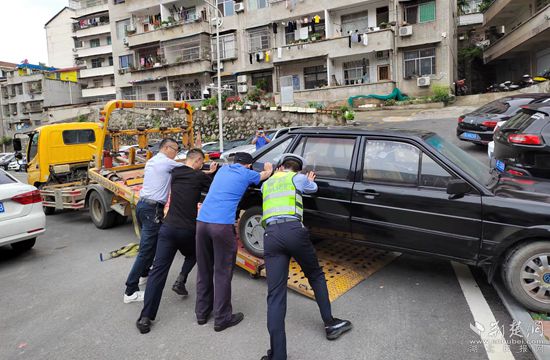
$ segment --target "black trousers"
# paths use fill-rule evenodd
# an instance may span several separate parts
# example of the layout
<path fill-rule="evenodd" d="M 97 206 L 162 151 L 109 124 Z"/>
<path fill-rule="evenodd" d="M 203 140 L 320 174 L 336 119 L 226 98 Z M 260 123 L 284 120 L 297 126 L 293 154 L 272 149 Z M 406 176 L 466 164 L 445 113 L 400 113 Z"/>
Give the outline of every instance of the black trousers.
<path fill-rule="evenodd" d="M 197 294 L 195 311 L 197 319 L 207 319 L 208 315 L 213 311 L 214 313 L 215 325 L 222 325 L 230 321 L 232 313 L 231 294 L 231 283 L 236 260 L 237 248 L 235 229 L 233 224 L 216 224 L 197 221 L 196 236 L 197 264 Z"/>
<path fill-rule="evenodd" d="M 277 360 L 287 360 L 286 344 L 285 321 L 287 302 L 287 286 L 290 258 L 293 257 L 299 264 L 313 289 L 315 296 L 323 321 L 328 324 L 332 319 L 331 307 L 324 273 L 318 261 L 314 247 L 309 238 L 309 232 L 299 221 L 268 225 L 264 237 L 264 256 L 268 286 L 267 307 L 267 325 L 270 336 L 270 359 Z"/>
<path fill-rule="evenodd" d="M 160 303 L 163 291 L 168 275 L 170 267 L 178 250 L 185 258 L 180 275 L 186 280 L 188 275 L 191 271 L 196 263 L 195 246 L 195 229 L 180 228 L 166 224 L 162 224 L 159 231 L 156 253 L 152 269 L 150 272 L 145 293 L 144 302 L 144 306 L 140 317 L 147 317 L 153 320 L 155 319 Z"/>

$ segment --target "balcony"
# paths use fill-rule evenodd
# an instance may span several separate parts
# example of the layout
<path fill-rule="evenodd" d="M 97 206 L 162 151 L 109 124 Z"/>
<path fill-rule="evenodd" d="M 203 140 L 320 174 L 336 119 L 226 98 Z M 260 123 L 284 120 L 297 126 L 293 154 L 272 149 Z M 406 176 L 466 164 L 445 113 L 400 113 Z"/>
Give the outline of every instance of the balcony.
<path fill-rule="evenodd" d="M 429 21 L 431 22 L 419 23 L 411 25 L 412 27 L 412 35 L 404 36 L 398 36 L 397 45 L 399 47 L 409 47 L 423 45 L 428 44 L 432 44 L 441 42 L 443 38 L 441 33 L 447 33 L 447 24 L 441 21 Z M 399 27 L 395 30 L 398 32 L 400 28 Z"/>
<path fill-rule="evenodd" d="M 198 59 L 185 63 L 168 64 L 162 66 L 139 70 L 135 70 L 131 71 L 131 82 L 138 82 L 151 81 L 167 77 L 178 76 L 185 74 L 192 74 L 208 72 L 212 70 L 211 64 L 210 60 L 202 60 Z"/>
<path fill-rule="evenodd" d="M 546 20 L 550 17 L 550 5 L 549 5 L 522 24 L 516 28 L 509 32 L 485 49 L 483 54 L 485 63 L 487 63 L 498 58 L 507 57 L 519 52 L 536 50 L 540 50 L 540 44 L 547 43 L 550 32 L 550 21 Z"/>
<path fill-rule="evenodd" d="M 183 37 L 194 35 L 205 32 L 209 32 L 209 26 L 207 22 L 203 22 L 200 20 L 183 23 L 171 26 L 167 26 L 151 31 L 128 35 L 128 45 L 130 48 L 146 44 L 171 40 Z"/>
<path fill-rule="evenodd" d="M 114 73 L 114 67 L 112 66 L 106 66 L 104 67 L 82 69 L 80 72 L 80 78 L 87 78 L 99 76 L 109 75 L 113 75 Z"/>
<path fill-rule="evenodd" d="M 112 53 L 112 45 L 102 45 L 104 46 L 94 47 L 79 48 L 75 49 L 78 51 L 74 52 L 73 53 L 74 57 L 77 58 L 84 58 L 88 57 L 93 56 L 108 54 Z"/>
<path fill-rule="evenodd" d="M 97 35 L 106 34 L 110 34 L 110 27 L 109 23 L 105 23 L 107 24 L 102 24 L 97 26 L 93 26 L 82 29 L 75 29 L 75 36 L 79 38 L 92 36 Z"/>
<path fill-rule="evenodd" d="M 100 0 L 92 1 L 88 0 L 84 1 L 74 0 L 69 0 L 69 7 L 75 9 L 75 18 L 82 17 L 91 14 L 108 11 L 108 0 Z"/>
<path fill-rule="evenodd" d="M 82 96 L 83 98 L 96 97 L 109 96 L 116 95 L 116 90 L 115 86 L 107 86 L 103 87 L 88 87 L 87 89 L 83 89 L 82 92 Z"/>
<path fill-rule="evenodd" d="M 282 56 L 279 58 L 276 51 L 272 54 L 273 58 L 273 64 L 282 63 L 290 61 L 305 60 L 311 58 L 316 58 L 326 56 L 333 58 L 344 57 L 363 54 L 376 51 L 389 50 L 393 48 L 393 31 L 389 29 L 376 31 L 367 33 L 368 43 L 366 46 L 362 43 L 352 43 L 351 49 L 349 46 L 349 38 L 348 36 L 296 44 L 282 46 Z"/>
<path fill-rule="evenodd" d="M 489 27 L 487 26 L 502 25 L 513 22 L 524 10 L 528 8 L 532 1 L 528 0 L 495 0 L 491 5 L 484 13 L 484 26 Z"/>

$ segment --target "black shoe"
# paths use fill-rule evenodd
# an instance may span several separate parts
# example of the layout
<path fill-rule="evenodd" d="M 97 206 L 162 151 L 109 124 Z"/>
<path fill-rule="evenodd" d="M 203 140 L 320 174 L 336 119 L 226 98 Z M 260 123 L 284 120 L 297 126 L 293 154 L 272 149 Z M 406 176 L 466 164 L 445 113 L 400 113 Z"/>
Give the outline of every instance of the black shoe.
<path fill-rule="evenodd" d="M 188 292 L 185 286 L 185 283 L 177 281 L 176 281 L 172 287 L 172 290 L 179 295 L 186 297 L 188 296 Z"/>
<path fill-rule="evenodd" d="M 264 356 L 260 359 L 263 360 L 269 360 L 269 357 L 267 355 L 265 356 Z"/>
<path fill-rule="evenodd" d="M 238 324 L 242 321 L 244 317 L 243 313 L 238 313 L 232 314 L 231 319 L 230 321 L 224 324 L 219 325 L 215 325 L 214 328 L 215 331 L 218 332 L 222 331 L 230 327 L 234 326 Z"/>
<path fill-rule="evenodd" d="M 344 333 L 352 329 L 352 325 L 351 321 L 334 318 L 330 324 L 325 325 L 326 337 L 329 340 L 334 340 L 341 336 Z"/>
<path fill-rule="evenodd" d="M 146 317 L 141 317 L 143 318 L 138 319 L 136 323 L 136 326 L 139 330 L 141 334 L 146 334 L 146 333 L 150 332 L 151 326 L 151 321 L 150 319 Z"/>
<path fill-rule="evenodd" d="M 199 325 L 203 325 L 207 323 L 210 316 L 210 314 L 208 315 L 204 318 L 198 318 L 197 316 L 197 322 Z"/>

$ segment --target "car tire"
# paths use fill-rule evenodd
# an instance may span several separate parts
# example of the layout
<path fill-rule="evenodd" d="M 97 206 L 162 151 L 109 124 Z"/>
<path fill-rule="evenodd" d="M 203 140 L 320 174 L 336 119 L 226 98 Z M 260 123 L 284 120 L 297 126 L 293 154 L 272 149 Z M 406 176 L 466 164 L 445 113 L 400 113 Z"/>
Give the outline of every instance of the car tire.
<path fill-rule="evenodd" d="M 242 243 L 246 250 L 253 255 L 258 257 L 263 258 L 264 250 L 263 242 L 264 234 L 264 230 L 261 224 L 262 210 L 261 206 L 255 206 L 245 210 L 245 211 L 240 218 L 239 223 L 239 236 Z"/>
<path fill-rule="evenodd" d="M 514 298 L 528 309 L 541 312 L 550 312 L 550 264 L 550 242 L 546 241 L 536 241 L 517 247 L 508 253 L 502 267 L 502 278 L 508 290 Z"/>
<path fill-rule="evenodd" d="M 12 249 L 16 251 L 21 251 L 21 252 L 30 250 L 35 244 L 36 242 L 36 238 L 32 238 L 27 240 L 21 241 L 14 243 L 11 244 Z"/>
<path fill-rule="evenodd" d="M 112 227 L 117 219 L 118 214 L 114 211 L 108 211 L 106 205 L 100 195 L 97 191 L 92 191 L 89 197 L 89 201 L 88 202 L 90 215 L 95 226 L 100 229 L 107 229 Z"/>
<path fill-rule="evenodd" d="M 47 216 L 55 214 L 56 210 L 54 207 L 51 207 L 43 206 L 43 210 L 46 216 L 47 214 Z"/>

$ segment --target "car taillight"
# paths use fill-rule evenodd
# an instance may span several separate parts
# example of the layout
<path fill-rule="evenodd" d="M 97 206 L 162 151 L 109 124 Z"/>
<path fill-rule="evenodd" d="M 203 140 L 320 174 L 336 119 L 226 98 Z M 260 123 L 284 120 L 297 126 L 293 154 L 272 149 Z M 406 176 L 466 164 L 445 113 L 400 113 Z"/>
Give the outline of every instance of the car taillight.
<path fill-rule="evenodd" d="M 538 135 L 522 134 L 510 134 L 508 137 L 508 141 L 511 143 L 527 145 L 538 145 L 542 144 L 542 140 Z"/>
<path fill-rule="evenodd" d="M 458 123 L 462 123 L 464 120 L 464 116 L 460 116 L 458 119 Z"/>
<path fill-rule="evenodd" d="M 483 120 L 482 125 L 486 127 L 492 128 L 496 127 L 497 123 L 498 123 L 497 121 L 493 121 L 487 120 L 488 121 L 484 121 Z"/>
<path fill-rule="evenodd" d="M 38 190 L 34 190 L 32 191 L 17 195 L 11 198 L 12 201 L 25 205 L 34 203 L 38 203 L 42 201 L 42 199 Z"/>
<path fill-rule="evenodd" d="M 508 168 L 507 173 L 514 176 L 524 176 L 525 174 L 523 172 L 511 169 L 509 169 Z"/>

